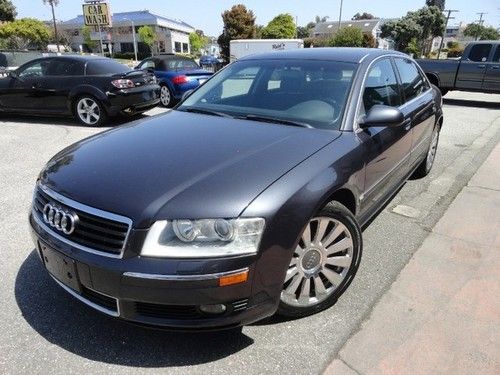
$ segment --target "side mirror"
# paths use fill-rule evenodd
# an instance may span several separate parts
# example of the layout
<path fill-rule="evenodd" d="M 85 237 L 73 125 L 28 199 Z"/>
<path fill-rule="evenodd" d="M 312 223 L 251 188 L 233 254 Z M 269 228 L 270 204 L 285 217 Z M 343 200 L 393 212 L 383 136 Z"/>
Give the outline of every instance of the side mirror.
<path fill-rule="evenodd" d="M 193 92 L 195 90 L 191 89 L 187 91 L 182 95 L 181 100 L 182 101 L 183 101 L 189 97 Z"/>
<path fill-rule="evenodd" d="M 369 112 L 360 119 L 359 124 L 361 128 L 367 128 L 373 126 L 380 126 L 393 127 L 400 126 L 405 121 L 404 114 L 400 110 L 394 107 L 383 105 L 375 105 L 368 111 Z"/>

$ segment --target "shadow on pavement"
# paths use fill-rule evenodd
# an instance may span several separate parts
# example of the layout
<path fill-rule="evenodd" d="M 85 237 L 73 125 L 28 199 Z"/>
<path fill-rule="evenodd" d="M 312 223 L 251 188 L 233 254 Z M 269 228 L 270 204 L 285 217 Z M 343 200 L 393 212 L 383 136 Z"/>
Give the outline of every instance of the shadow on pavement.
<path fill-rule="evenodd" d="M 26 321 L 42 336 L 50 342 L 77 355 L 96 361 L 115 364 L 142 367 L 158 367 L 185 366 L 210 362 L 226 357 L 239 351 L 252 344 L 253 340 L 245 335 L 239 330 L 196 333 L 170 332 L 148 329 L 128 324 L 101 314 L 93 310 L 69 295 L 54 282 L 43 268 L 36 252 L 32 251 L 21 267 L 16 277 L 15 290 L 16 301 Z"/>
<path fill-rule="evenodd" d="M 75 119 L 71 117 L 55 116 L 37 116 L 0 113 L 0 122 L 10 122 L 34 125 L 61 125 L 66 126 L 86 128 L 86 126 L 82 125 Z M 149 116 L 140 114 L 130 117 L 121 116 L 110 118 L 109 121 L 103 128 L 122 125 L 137 120 L 148 117 Z M 88 128 L 98 129 L 98 128 L 89 126 Z"/>
<path fill-rule="evenodd" d="M 443 103 L 447 105 L 459 106 L 479 108 L 496 109 L 500 109 L 500 103 L 494 102 L 485 101 L 469 100 L 457 99 L 443 98 Z"/>

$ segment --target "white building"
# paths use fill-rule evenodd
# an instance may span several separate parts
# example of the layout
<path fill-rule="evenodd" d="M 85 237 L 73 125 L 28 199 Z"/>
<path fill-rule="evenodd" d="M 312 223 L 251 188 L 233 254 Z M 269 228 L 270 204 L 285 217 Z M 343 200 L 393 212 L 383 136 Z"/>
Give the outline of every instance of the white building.
<path fill-rule="evenodd" d="M 140 38 L 138 34 L 138 29 L 142 26 L 150 26 L 156 33 L 156 38 L 153 49 L 153 53 L 190 53 L 189 34 L 195 31 L 194 27 L 182 21 L 172 19 L 157 15 L 147 10 L 139 11 L 116 13 L 112 14 L 112 27 L 102 29 L 101 35 L 105 44 L 105 52 L 109 52 L 109 47 L 114 52 L 133 53 L 134 49 L 133 45 L 132 22 L 135 27 L 139 54 L 144 55 L 150 54 L 149 48 Z M 75 18 L 61 23 L 59 26 L 60 29 L 71 35 L 70 45 L 73 50 L 78 51 L 81 45 L 84 50 L 88 50 L 85 43 L 82 33 L 82 29 L 84 25 L 84 19 L 82 14 Z M 91 37 L 92 40 L 99 41 L 99 33 L 92 30 Z"/>

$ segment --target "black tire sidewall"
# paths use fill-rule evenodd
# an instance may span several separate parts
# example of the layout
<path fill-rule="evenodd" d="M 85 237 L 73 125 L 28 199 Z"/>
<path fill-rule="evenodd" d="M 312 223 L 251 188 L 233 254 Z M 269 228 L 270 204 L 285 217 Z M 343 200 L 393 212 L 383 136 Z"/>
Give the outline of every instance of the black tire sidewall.
<path fill-rule="evenodd" d="M 277 314 L 289 317 L 304 317 L 326 309 L 330 307 L 336 303 L 338 299 L 345 291 L 349 286 L 357 272 L 361 260 L 363 245 L 362 234 L 361 229 L 354 216 L 345 206 L 337 202 L 330 202 L 313 217 L 319 217 L 321 216 L 330 217 L 339 221 L 346 226 L 350 233 L 353 241 L 353 259 L 351 267 L 346 276 L 338 288 L 327 298 L 323 301 L 315 305 L 307 307 L 299 307 L 287 305 L 280 300 Z"/>
<path fill-rule="evenodd" d="M 85 94 L 87 95 L 82 95 L 75 99 L 73 105 L 73 111 L 74 115 L 80 124 L 86 127 L 100 127 L 106 123 L 108 118 L 107 113 L 102 103 L 98 99 L 91 95 Z M 80 101 L 85 98 L 87 98 L 92 100 L 98 105 L 100 113 L 100 117 L 98 121 L 94 124 L 88 124 L 83 121 L 80 117 L 77 110 L 77 106 Z"/>

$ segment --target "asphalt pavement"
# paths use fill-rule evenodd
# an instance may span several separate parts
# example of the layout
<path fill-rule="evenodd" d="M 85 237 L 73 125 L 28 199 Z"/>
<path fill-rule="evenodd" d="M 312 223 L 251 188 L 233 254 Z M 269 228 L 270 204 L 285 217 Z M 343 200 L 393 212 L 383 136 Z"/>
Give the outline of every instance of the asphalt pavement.
<path fill-rule="evenodd" d="M 34 182 L 39 171 L 50 157 L 65 146 L 102 130 L 81 127 L 69 119 L 44 119 L 1 115 L 0 120 L 0 300 L 0 373 L 130 373 L 136 370 L 167 373 L 227 373 L 237 371 L 254 374 L 267 372 L 293 374 L 321 372 L 370 315 L 375 304 L 391 285 L 453 200 L 474 174 L 500 138 L 500 95 L 460 93 L 451 92 L 445 98 L 445 118 L 434 168 L 428 178 L 408 182 L 364 232 L 364 254 L 358 274 L 350 287 L 334 307 L 317 315 L 297 320 L 270 319 L 236 331 L 197 334 L 175 333 L 149 330 L 124 323 L 99 314 L 75 300 L 59 287 L 47 275 L 33 250 L 27 219 Z M 161 113 L 156 108 L 151 114 Z"/>

